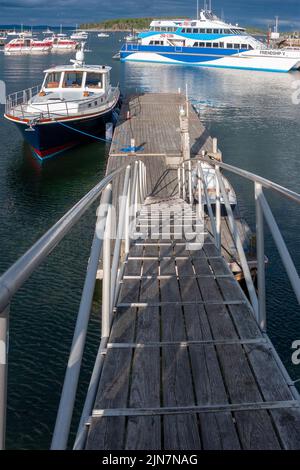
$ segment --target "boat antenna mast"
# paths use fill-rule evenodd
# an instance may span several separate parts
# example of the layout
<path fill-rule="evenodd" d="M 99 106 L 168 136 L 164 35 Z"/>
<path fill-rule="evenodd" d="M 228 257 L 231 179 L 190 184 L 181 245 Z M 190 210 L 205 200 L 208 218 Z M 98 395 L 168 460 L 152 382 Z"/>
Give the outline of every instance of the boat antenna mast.
<path fill-rule="evenodd" d="M 84 64 L 85 55 L 84 54 L 84 50 L 85 42 L 81 42 L 80 46 L 79 47 L 76 52 L 75 60 L 73 59 L 70 60 L 71 63 L 73 63 L 74 68 L 78 67 L 82 67 Z"/>

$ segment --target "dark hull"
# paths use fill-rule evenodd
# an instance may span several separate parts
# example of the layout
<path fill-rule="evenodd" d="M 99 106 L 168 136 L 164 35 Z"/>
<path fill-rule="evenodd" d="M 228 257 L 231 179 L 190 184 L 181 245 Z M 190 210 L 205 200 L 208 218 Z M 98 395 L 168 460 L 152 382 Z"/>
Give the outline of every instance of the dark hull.
<path fill-rule="evenodd" d="M 26 142 L 30 145 L 35 156 L 40 160 L 48 159 L 77 145 L 88 142 L 98 140 L 92 137 L 105 137 L 105 127 L 107 122 L 115 122 L 114 108 L 103 114 L 83 119 L 79 119 L 72 121 L 68 120 L 60 121 L 63 123 L 55 122 L 35 125 L 31 131 L 27 124 L 16 122 L 15 123 L 21 132 Z"/>

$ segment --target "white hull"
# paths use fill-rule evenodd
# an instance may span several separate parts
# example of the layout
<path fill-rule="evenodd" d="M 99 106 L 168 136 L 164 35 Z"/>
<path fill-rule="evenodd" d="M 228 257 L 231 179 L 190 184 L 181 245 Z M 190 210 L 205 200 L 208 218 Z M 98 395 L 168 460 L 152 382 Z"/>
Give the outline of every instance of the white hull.
<path fill-rule="evenodd" d="M 173 53 L 171 59 L 169 52 L 167 57 L 164 53 L 152 52 L 144 52 L 133 52 L 125 57 L 121 55 L 121 60 L 126 61 L 150 62 L 187 65 L 222 68 L 230 68 L 279 72 L 289 72 L 289 71 L 300 67 L 300 53 L 294 52 L 292 55 L 291 51 L 285 55 L 279 56 L 264 55 L 259 51 L 250 51 L 240 54 L 221 57 L 216 59 L 212 57 L 208 59 L 202 60 L 200 55 L 198 60 L 191 61 L 189 56 L 183 52 Z"/>
<path fill-rule="evenodd" d="M 31 54 L 37 54 L 46 53 L 50 52 L 51 48 L 49 47 L 33 47 L 35 48 L 29 47 L 23 47 L 21 48 L 5 49 L 4 52 L 5 55 L 12 55 Z"/>

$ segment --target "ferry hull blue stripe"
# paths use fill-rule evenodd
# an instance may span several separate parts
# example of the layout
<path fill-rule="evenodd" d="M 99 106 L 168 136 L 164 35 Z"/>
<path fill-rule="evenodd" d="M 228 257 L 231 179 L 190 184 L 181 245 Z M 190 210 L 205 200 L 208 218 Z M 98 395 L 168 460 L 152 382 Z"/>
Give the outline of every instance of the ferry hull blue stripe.
<path fill-rule="evenodd" d="M 246 52 L 248 49 L 242 49 L 238 50 L 236 49 L 214 48 L 205 48 L 188 47 L 160 46 L 151 46 L 144 45 L 124 44 L 121 49 L 121 54 L 141 52 L 150 52 L 157 53 L 165 55 L 165 53 L 174 53 L 179 54 L 182 56 L 185 54 L 194 54 L 195 56 L 203 54 L 209 54 L 213 56 L 231 56 L 240 53 Z"/>
<path fill-rule="evenodd" d="M 152 62 L 150 63 L 166 64 L 171 66 L 176 65 L 200 67 L 205 67 L 225 69 L 248 70 L 252 71 L 256 71 L 276 73 L 287 73 L 287 70 L 275 69 L 270 69 L 260 68 L 235 66 L 217 65 L 210 62 L 200 63 L 195 64 L 190 62 L 180 62 L 182 61 L 174 62 L 156 60 L 152 60 L 146 59 L 145 60 L 139 59 L 135 59 L 129 60 L 121 58 L 121 61 L 126 62 L 132 62 L 147 63 Z"/>

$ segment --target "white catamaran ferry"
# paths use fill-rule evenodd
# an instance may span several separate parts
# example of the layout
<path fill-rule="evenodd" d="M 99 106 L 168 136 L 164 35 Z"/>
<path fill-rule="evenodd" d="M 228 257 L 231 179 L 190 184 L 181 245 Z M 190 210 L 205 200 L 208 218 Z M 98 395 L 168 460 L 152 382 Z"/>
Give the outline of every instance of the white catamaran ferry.
<path fill-rule="evenodd" d="M 137 40 L 133 43 L 125 43 L 122 47 L 120 53 L 120 60 L 125 61 L 154 62 L 161 63 L 190 65 L 222 68 L 245 69 L 278 72 L 287 72 L 300 68 L 300 51 L 285 49 L 270 49 L 266 45 L 247 33 L 244 28 L 226 23 L 220 19 L 209 10 L 200 10 L 197 20 L 156 20 L 151 22 L 149 31 L 140 33 Z"/>

